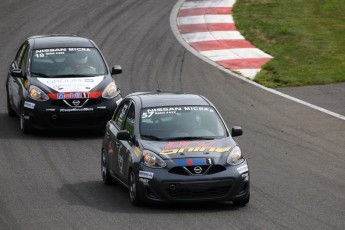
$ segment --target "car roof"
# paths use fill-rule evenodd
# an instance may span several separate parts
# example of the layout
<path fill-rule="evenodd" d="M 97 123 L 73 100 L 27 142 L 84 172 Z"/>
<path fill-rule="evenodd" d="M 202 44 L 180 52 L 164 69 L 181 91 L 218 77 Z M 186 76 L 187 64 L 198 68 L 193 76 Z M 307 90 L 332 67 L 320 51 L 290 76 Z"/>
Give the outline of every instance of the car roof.
<path fill-rule="evenodd" d="M 137 98 L 141 103 L 141 107 L 144 108 L 154 107 L 173 106 L 197 105 L 202 106 L 208 106 L 212 104 L 207 100 L 207 99 L 200 95 L 193 94 L 164 92 L 139 92 L 137 93 L 133 93 L 127 96 L 128 97 Z"/>
<path fill-rule="evenodd" d="M 28 40 L 30 43 L 32 49 L 56 48 L 75 47 L 87 47 L 91 48 L 92 47 L 96 47 L 96 46 L 93 41 L 87 38 L 79 37 L 75 35 L 59 35 L 54 34 L 50 35 L 40 35 L 29 37 Z"/>

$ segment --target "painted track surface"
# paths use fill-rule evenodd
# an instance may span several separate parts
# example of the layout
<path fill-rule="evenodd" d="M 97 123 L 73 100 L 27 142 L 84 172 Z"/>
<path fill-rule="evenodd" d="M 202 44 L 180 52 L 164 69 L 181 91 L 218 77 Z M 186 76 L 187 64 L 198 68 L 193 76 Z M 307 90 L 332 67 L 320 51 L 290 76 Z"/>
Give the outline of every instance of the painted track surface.
<path fill-rule="evenodd" d="M 115 0 L 96 1 L 92 0 L 42 0 L 32 1 L 6 0 L 0 2 L 0 44 L 2 48 L 0 59 L 1 80 L 0 125 L 0 229 L 193 229 L 341 229 L 345 224 L 345 178 L 345 140 L 345 122 L 271 94 L 238 79 L 232 78 L 186 51 L 175 39 L 169 27 L 169 16 L 175 2 L 170 0 L 125 1 Z M 246 208 L 239 208 L 226 204 L 162 205 L 138 208 L 130 205 L 126 191 L 120 187 L 107 187 L 102 185 L 100 174 L 100 155 L 101 137 L 87 134 L 63 134 L 22 135 L 19 130 L 19 121 L 6 116 L 5 77 L 9 63 L 22 40 L 27 36 L 48 33 L 72 33 L 92 38 L 101 48 L 109 64 L 121 64 L 125 73 L 117 79 L 124 94 L 136 91 L 156 90 L 157 80 L 163 90 L 180 90 L 202 94 L 209 98 L 219 109 L 229 126 L 240 125 L 244 128 L 244 136 L 237 138 L 244 154 L 248 157 L 251 171 L 251 182 L 252 200 Z"/>
<path fill-rule="evenodd" d="M 248 78 L 253 79 L 260 70 L 262 65 L 266 64 L 273 57 L 257 48 L 243 37 L 237 29 L 232 16 L 232 10 L 236 0 L 188 0 L 183 2 L 177 16 L 177 22 L 178 28 L 183 38 L 188 44 L 205 57 L 223 67 L 239 73 L 243 76 Z"/>

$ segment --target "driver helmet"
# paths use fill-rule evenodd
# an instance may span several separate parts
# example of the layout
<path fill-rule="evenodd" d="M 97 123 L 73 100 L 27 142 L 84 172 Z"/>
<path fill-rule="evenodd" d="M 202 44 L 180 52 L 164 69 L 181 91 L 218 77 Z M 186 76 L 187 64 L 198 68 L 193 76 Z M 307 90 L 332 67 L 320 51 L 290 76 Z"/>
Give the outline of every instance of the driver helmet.
<path fill-rule="evenodd" d="M 87 63 L 88 57 L 88 55 L 86 53 L 82 52 L 77 52 L 74 57 L 74 62 L 79 65 L 83 65 Z"/>

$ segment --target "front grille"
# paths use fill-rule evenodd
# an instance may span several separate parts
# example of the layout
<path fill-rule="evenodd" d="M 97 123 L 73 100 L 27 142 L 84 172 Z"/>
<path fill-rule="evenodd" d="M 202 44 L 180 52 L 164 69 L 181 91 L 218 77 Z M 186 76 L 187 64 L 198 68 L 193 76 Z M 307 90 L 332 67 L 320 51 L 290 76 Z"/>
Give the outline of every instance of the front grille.
<path fill-rule="evenodd" d="M 224 166 L 220 165 L 212 165 L 212 166 L 208 172 L 208 174 L 213 174 L 221 172 L 226 170 L 226 168 Z"/>
<path fill-rule="evenodd" d="M 184 167 L 190 175 L 201 175 L 206 174 L 210 167 L 210 165 L 199 165 L 195 166 L 186 166 Z"/>
<path fill-rule="evenodd" d="M 77 105 L 77 106 L 73 104 L 74 99 L 66 99 L 64 100 L 55 100 L 51 102 L 52 107 L 53 106 L 64 107 L 74 107 L 87 106 L 91 106 L 96 105 L 102 102 L 101 100 L 97 99 L 75 99 L 79 101 L 79 105 Z"/>
<path fill-rule="evenodd" d="M 169 173 L 171 173 L 181 175 L 189 175 L 186 170 L 182 167 L 175 167 L 171 169 L 170 168 Z"/>
<path fill-rule="evenodd" d="M 213 174 L 227 170 L 226 169 L 224 166 L 220 165 L 200 165 L 201 169 L 202 167 L 202 172 L 200 173 L 195 173 L 194 168 L 197 166 L 187 166 L 185 167 L 181 166 L 173 167 L 173 168 L 169 170 L 169 173 L 181 175 L 206 175 Z"/>
<path fill-rule="evenodd" d="M 166 191 L 168 195 L 175 199 L 188 199 L 188 200 L 208 198 L 220 198 L 226 196 L 229 191 L 230 191 L 231 187 L 232 186 L 217 186 L 206 189 L 191 189 L 185 188 L 187 189 L 181 189 L 177 188 L 176 190 L 166 189 Z"/>
<path fill-rule="evenodd" d="M 87 127 L 99 126 L 101 124 L 106 122 L 106 115 L 107 115 L 106 111 L 97 111 L 97 113 L 93 111 L 89 111 L 91 112 L 80 112 L 66 113 L 62 113 L 58 114 L 56 118 L 54 119 L 50 116 L 47 117 L 49 122 L 53 125 L 55 126 L 62 127 L 78 127 L 82 126 Z"/>

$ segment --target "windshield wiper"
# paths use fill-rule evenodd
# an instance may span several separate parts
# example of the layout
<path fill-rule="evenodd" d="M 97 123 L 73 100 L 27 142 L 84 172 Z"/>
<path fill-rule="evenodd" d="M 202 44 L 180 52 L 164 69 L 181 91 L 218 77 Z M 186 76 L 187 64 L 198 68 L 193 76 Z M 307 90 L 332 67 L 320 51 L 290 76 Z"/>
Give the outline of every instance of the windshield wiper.
<path fill-rule="evenodd" d="M 162 138 L 152 135 L 141 135 L 141 137 L 142 137 L 154 140 L 164 140 Z"/>
<path fill-rule="evenodd" d="M 203 137 L 189 136 L 185 136 L 183 137 L 174 137 L 166 139 L 168 140 L 212 140 L 215 138 L 207 137 Z"/>
<path fill-rule="evenodd" d="M 36 72 L 31 72 L 31 74 L 42 77 L 46 78 L 50 78 L 51 77 L 47 75 L 42 73 Z"/>

